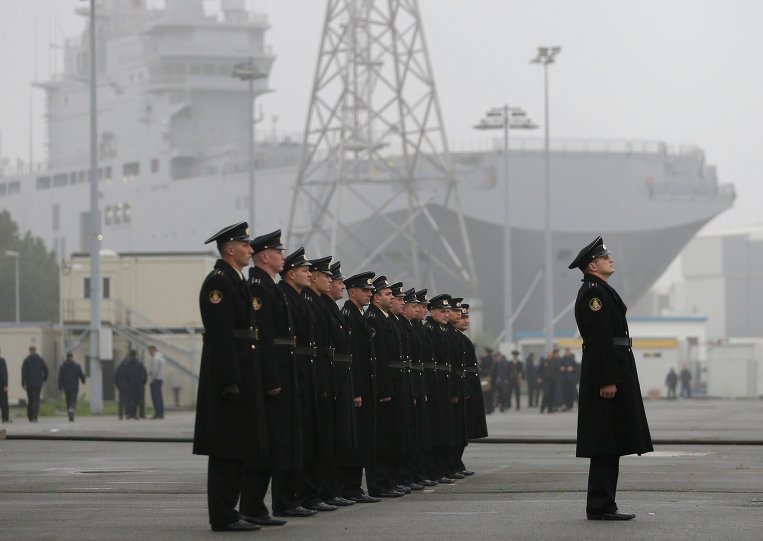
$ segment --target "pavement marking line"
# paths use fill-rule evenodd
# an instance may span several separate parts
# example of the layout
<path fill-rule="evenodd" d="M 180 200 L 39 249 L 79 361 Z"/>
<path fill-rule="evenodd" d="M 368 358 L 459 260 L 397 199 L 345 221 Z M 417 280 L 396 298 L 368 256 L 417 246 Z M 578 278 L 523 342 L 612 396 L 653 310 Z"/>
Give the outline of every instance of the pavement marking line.
<path fill-rule="evenodd" d="M 441 512 L 429 511 L 424 514 L 443 515 L 472 515 L 495 514 L 499 513 L 496 511 L 492 511 L 470 512 Z"/>

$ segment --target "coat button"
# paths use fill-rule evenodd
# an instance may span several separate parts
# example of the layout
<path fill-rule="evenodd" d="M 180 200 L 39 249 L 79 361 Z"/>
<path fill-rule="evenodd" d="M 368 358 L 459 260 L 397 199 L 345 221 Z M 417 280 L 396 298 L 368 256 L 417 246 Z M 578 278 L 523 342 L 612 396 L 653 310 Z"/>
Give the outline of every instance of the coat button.
<path fill-rule="evenodd" d="M 256 345 L 251 345 L 251 349 L 256 349 Z"/>

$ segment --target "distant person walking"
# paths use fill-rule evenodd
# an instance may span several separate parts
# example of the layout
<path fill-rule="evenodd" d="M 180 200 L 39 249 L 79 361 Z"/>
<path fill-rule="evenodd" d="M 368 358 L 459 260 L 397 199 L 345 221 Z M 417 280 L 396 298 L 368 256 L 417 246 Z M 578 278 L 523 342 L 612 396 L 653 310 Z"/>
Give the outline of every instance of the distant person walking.
<path fill-rule="evenodd" d="M 685 398 L 690 399 L 692 394 L 691 383 L 692 375 L 687 366 L 683 365 L 680 375 L 681 388 L 680 391 L 681 398 Z"/>
<path fill-rule="evenodd" d="M 125 362 L 125 384 L 127 391 L 127 401 L 125 405 L 126 419 L 139 419 L 138 414 L 139 402 L 145 391 L 145 384 L 148 378 L 146 370 L 142 363 L 137 359 L 137 352 L 131 349 Z"/>
<path fill-rule="evenodd" d="M 510 364 L 506 357 L 499 352 L 494 352 L 493 356 L 495 371 L 495 387 L 497 406 L 501 412 L 511 408 L 511 397 L 509 393 Z"/>
<path fill-rule="evenodd" d="M 74 421 L 78 393 L 80 381 L 83 385 L 86 380 L 85 376 L 80 365 L 74 361 L 72 353 L 67 353 L 66 358 L 59 369 L 58 380 L 58 388 L 60 392 L 64 392 L 66 401 L 68 416 L 70 422 Z"/>
<path fill-rule="evenodd" d="M 520 410 L 521 384 L 525 377 L 524 365 L 519 356 L 519 351 L 511 351 L 512 355 L 512 359 L 509 364 L 508 388 L 509 402 L 509 407 L 511 402 L 512 396 L 514 397 L 516 410 Z"/>
<path fill-rule="evenodd" d="M 667 400 L 676 400 L 676 389 L 678 381 L 678 376 L 674 369 L 671 367 L 666 377 L 665 384 L 668 389 Z"/>
<path fill-rule="evenodd" d="M 9 381 L 7 367 L 5 359 L 0 355 L 0 413 L 2 422 L 5 423 L 10 422 L 9 412 L 8 391 Z"/>
<path fill-rule="evenodd" d="M 166 361 L 164 355 L 158 351 L 156 347 L 152 345 L 148 349 L 149 354 L 151 355 L 150 386 L 151 397 L 154 409 L 154 415 L 151 419 L 164 419 L 164 405 L 162 391 L 164 366 Z"/>
<path fill-rule="evenodd" d="M 117 367 L 114 374 L 114 382 L 115 386 L 118 391 L 118 417 L 121 421 L 125 416 L 126 406 L 129 401 L 128 397 L 129 391 L 127 387 L 126 372 L 127 359 L 130 357 L 127 357 L 121 361 Z"/>
<path fill-rule="evenodd" d="M 30 422 L 37 422 L 39 413 L 41 389 L 49 374 L 48 368 L 43 358 L 37 354 L 36 346 L 29 346 L 29 354 L 24 360 L 22 364 L 22 388 L 26 390 L 27 396 L 27 417 Z"/>
<path fill-rule="evenodd" d="M 555 392 L 557 372 L 556 364 L 550 352 L 545 357 L 541 359 L 538 373 L 542 388 L 542 395 L 539 409 L 541 413 L 553 413 L 555 410 Z"/>

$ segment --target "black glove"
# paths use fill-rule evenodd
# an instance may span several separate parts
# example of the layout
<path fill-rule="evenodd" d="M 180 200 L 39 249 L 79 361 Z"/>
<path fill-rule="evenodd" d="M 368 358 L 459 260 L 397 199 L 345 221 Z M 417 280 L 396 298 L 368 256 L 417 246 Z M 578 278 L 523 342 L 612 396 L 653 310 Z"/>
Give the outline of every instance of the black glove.
<path fill-rule="evenodd" d="M 223 398 L 227 400 L 234 401 L 232 402 L 238 401 L 240 394 L 239 388 L 237 384 L 232 384 L 227 386 L 223 389 L 222 394 Z"/>

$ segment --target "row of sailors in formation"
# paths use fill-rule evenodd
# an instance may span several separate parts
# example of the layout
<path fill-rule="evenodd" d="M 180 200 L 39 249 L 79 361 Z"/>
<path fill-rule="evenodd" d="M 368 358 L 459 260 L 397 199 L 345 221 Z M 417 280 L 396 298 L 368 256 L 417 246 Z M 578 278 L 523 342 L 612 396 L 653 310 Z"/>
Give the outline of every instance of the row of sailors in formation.
<path fill-rule="evenodd" d="M 468 440 L 488 436 L 474 345 L 464 333 L 469 323 L 468 305 L 444 293 L 427 300 L 427 290 L 408 289 L 370 271 L 344 278 L 339 261 L 332 264 L 330 256 L 307 261 L 303 247 L 286 256 L 280 230 L 250 240 L 245 222 L 224 229 L 206 241 L 216 241 L 221 257 L 202 285 L 199 301 L 205 331 L 197 405 L 194 453 L 209 456 L 208 497 L 211 527 L 216 530 L 246 529 L 286 523 L 276 517 L 304 517 L 358 503 L 374 503 L 383 498 L 395 498 L 442 483 L 450 484 L 471 474 L 461 459 Z M 272 516 L 263 500 L 269 484 L 272 488 Z M 243 269 L 253 262 L 246 280 Z M 339 307 L 346 290 L 348 299 Z M 364 470 L 367 490 L 362 487 Z"/>

